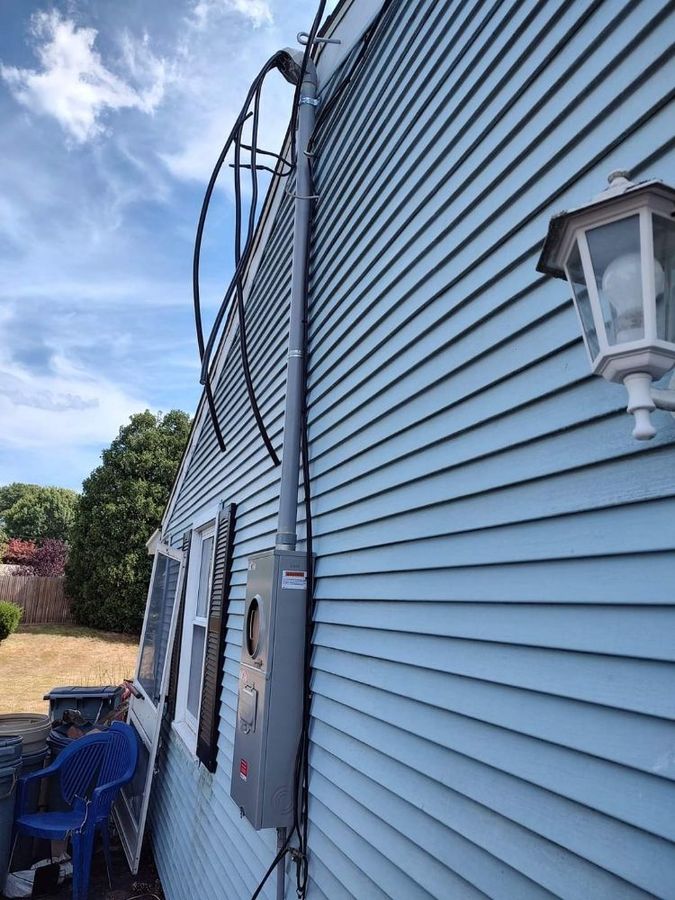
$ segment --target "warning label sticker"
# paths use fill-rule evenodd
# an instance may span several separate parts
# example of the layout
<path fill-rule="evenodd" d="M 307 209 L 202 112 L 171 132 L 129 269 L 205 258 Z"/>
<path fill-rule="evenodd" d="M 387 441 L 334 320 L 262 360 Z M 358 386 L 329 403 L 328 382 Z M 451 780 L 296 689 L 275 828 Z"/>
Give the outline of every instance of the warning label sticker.
<path fill-rule="evenodd" d="M 307 575 L 306 571 L 296 570 L 282 570 L 282 581 L 281 585 L 282 589 L 301 590 L 305 590 L 307 586 Z"/>
<path fill-rule="evenodd" d="M 240 761 L 240 778 L 245 781 L 247 781 L 248 771 L 248 761 L 242 758 Z"/>

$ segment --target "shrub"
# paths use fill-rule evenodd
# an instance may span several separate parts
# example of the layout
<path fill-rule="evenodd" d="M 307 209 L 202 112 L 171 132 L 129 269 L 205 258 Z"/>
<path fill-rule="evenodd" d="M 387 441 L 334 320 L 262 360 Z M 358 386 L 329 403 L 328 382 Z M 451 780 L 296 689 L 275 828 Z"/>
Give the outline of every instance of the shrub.
<path fill-rule="evenodd" d="M 0 642 L 6 638 L 17 629 L 22 613 L 22 609 L 14 603 L 4 601 L 0 601 Z"/>
<path fill-rule="evenodd" d="M 8 541 L 7 548 L 4 554 L 4 563 L 26 566 L 31 566 L 36 548 L 35 542 L 23 540 L 17 538 L 13 538 Z"/>
<path fill-rule="evenodd" d="M 57 539 L 46 539 L 34 551 L 30 565 L 31 570 L 30 574 L 37 576 L 54 576 L 63 575 L 68 556 L 68 548 L 65 542 Z"/>

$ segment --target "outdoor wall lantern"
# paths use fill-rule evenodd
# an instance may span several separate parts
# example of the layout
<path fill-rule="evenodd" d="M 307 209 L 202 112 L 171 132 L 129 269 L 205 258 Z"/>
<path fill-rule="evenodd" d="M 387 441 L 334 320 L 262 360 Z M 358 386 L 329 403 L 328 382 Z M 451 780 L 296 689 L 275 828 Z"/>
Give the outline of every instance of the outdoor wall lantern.
<path fill-rule="evenodd" d="M 628 392 L 628 412 L 635 416 L 634 437 L 639 440 L 650 440 L 656 433 L 649 416 L 655 407 L 675 412 L 675 390 L 654 390 L 651 380 L 660 378 L 675 367 L 675 189 L 657 180 L 633 184 L 624 170 L 610 173 L 608 188 L 584 206 L 552 217 L 537 267 L 537 271 L 568 280 L 593 372 L 612 382 L 623 382 Z"/>

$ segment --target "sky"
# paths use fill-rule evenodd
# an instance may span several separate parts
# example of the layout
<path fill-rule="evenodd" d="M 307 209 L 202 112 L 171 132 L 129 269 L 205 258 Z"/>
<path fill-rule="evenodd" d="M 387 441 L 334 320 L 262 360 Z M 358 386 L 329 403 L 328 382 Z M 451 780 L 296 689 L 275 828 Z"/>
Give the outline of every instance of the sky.
<path fill-rule="evenodd" d="M 199 396 L 199 368 L 192 313 L 191 274 L 194 233 L 206 183 L 255 73 L 277 48 L 297 45 L 296 32 L 309 29 L 318 0 L 63 0 L 0 0 L 0 483 L 22 481 L 76 488 L 100 461 L 100 454 L 135 411 L 181 409 L 194 413 Z M 203 254 L 203 303 L 212 317 L 233 269 L 233 196 L 229 169 L 209 214 Z M 292 90 L 275 71 L 266 83 L 260 130 L 261 146 L 277 150 L 290 116 Z"/>

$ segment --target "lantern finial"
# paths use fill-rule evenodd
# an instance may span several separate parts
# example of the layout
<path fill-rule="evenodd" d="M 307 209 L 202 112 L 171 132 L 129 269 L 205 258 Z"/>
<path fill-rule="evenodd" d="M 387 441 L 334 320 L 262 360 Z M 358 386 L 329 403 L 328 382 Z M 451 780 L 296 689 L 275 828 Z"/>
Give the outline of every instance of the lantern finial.
<path fill-rule="evenodd" d="M 630 177 L 630 171 L 626 169 L 617 169 L 609 173 L 608 178 L 608 182 L 610 186 L 613 185 L 613 182 L 620 179 L 621 181 L 625 182 L 629 181 Z"/>
<path fill-rule="evenodd" d="M 635 187 L 635 183 L 630 180 L 630 171 L 627 169 L 617 169 L 610 172 L 608 176 L 608 186 L 599 194 L 595 196 L 594 201 L 605 200 L 618 195 L 622 194 L 629 189 Z"/>

